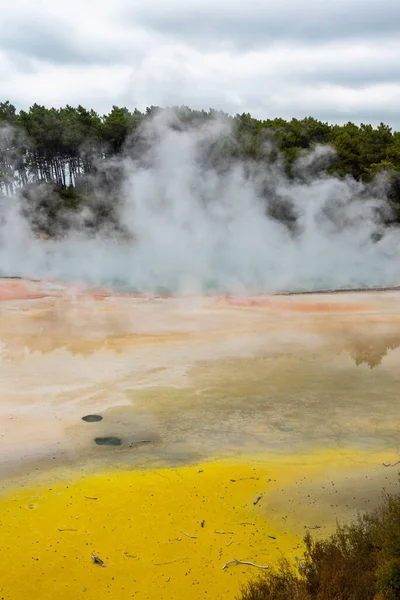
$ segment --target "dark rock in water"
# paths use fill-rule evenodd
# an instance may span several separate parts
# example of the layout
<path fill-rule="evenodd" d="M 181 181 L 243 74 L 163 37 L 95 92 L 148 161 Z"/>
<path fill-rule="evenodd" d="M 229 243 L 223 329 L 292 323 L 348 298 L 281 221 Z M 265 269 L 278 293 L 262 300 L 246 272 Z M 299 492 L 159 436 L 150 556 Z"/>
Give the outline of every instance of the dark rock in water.
<path fill-rule="evenodd" d="M 103 418 L 102 416 L 98 415 L 87 415 L 81 418 L 83 420 L 90 423 L 95 422 L 101 421 Z"/>
<path fill-rule="evenodd" d="M 106 437 L 99 437 L 95 438 L 95 443 L 98 445 L 114 446 L 118 446 L 122 444 L 122 443 L 121 439 L 116 437 L 110 436 Z"/>

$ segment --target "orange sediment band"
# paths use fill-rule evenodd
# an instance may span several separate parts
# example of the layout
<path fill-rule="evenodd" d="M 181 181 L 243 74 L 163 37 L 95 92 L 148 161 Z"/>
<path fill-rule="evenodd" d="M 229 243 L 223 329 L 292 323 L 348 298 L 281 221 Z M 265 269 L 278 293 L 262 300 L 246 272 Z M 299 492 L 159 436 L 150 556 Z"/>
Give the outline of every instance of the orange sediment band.
<path fill-rule="evenodd" d="M 267 308 L 272 310 L 285 311 L 308 312 L 338 312 L 361 311 L 370 309 L 371 305 L 354 302 L 327 302 L 322 300 L 319 302 L 314 301 L 312 302 L 305 300 L 301 302 L 292 300 L 292 296 L 288 296 L 283 300 L 278 297 L 271 296 L 269 297 L 262 296 L 258 297 L 242 297 L 226 296 L 214 299 L 219 303 L 235 307 L 256 308 Z"/>

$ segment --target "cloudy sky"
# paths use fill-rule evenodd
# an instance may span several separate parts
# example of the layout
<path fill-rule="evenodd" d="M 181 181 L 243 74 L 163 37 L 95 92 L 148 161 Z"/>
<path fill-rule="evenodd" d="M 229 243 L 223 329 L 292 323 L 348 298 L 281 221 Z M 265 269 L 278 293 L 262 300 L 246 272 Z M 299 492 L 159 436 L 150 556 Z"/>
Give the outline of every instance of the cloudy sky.
<path fill-rule="evenodd" d="M 250 112 L 260 118 L 280 116 L 287 118 L 311 115 L 332 122 L 386 122 L 400 130 L 400 0 L 240 0 L 100 0 L 11 0 L 2 7 L 2 23 L 0 39 L 0 99 L 9 99 L 19 108 L 28 108 L 34 101 L 47 106 L 84 105 L 105 114 L 113 104 L 143 109 L 147 106 L 185 104 L 195 108 L 216 108 L 232 113 Z"/>

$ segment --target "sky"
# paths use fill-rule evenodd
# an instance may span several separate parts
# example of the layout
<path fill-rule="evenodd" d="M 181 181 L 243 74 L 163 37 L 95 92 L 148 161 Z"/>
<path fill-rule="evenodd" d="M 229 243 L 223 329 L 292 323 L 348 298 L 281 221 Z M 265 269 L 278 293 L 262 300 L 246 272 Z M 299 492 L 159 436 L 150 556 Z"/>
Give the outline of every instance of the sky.
<path fill-rule="evenodd" d="M 399 0 L 273 0 L 139 0 L 68 0 L 14 0 L 2 6 L 2 31 L 0 37 L 0 101 L 10 100 L 18 109 L 27 108 L 35 102 L 48 106 L 83 105 L 105 115 L 114 105 L 143 109 L 149 105 L 163 106 L 184 105 L 200 109 L 214 108 L 233 114 L 248 112 L 258 118 L 286 118 L 312 116 L 327 122 L 386 123 L 400 130 L 400 4 Z"/>

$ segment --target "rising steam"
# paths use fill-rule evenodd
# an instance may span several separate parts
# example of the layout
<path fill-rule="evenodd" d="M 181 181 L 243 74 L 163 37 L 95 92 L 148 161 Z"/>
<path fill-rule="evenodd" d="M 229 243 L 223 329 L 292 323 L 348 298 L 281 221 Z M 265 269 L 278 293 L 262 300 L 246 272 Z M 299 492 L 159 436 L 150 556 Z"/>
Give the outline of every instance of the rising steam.
<path fill-rule="evenodd" d="M 384 188 L 376 183 L 367 187 L 350 178 L 342 179 L 326 176 L 322 169 L 331 159 L 333 150 L 321 146 L 301 156 L 294 167 L 295 179 L 289 180 L 280 161 L 269 164 L 251 164 L 223 159 L 223 142 L 230 139 L 229 125 L 219 119 L 190 129 L 179 126 L 173 113 L 165 112 L 152 120 L 142 132 L 142 150 L 139 156 L 127 153 L 119 165 L 123 173 L 123 200 L 118 208 L 119 220 L 132 235 L 133 241 L 121 241 L 105 230 L 93 236 L 85 229 L 84 210 L 64 239 L 44 242 L 34 237 L 16 196 L 5 201 L 0 222 L 0 275 L 63 279 L 140 292 L 252 293 L 398 285 L 400 281 L 400 236 L 394 229 L 378 230 L 377 213 L 385 205 Z"/>

